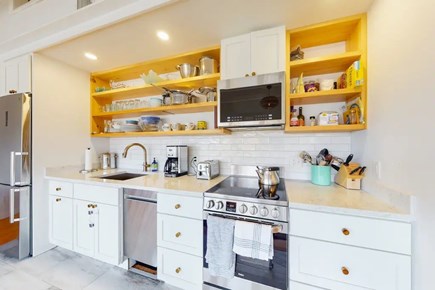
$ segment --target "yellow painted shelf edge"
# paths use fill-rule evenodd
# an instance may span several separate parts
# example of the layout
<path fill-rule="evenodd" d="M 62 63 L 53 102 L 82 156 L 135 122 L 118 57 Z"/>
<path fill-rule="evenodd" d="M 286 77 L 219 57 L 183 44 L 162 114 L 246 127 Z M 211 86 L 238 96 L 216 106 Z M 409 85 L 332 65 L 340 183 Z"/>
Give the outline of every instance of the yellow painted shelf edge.
<path fill-rule="evenodd" d="M 354 88 L 350 89 L 342 89 L 330 90 L 311 92 L 299 93 L 293 94 L 289 94 L 290 99 L 308 98 L 312 98 L 326 96 L 350 95 L 354 94 L 358 94 L 362 92 L 362 88 Z"/>
<path fill-rule="evenodd" d="M 352 125 L 342 125 L 320 126 L 312 126 L 290 127 L 286 127 L 285 129 L 285 133 L 311 133 L 316 132 L 320 133 L 325 132 L 348 132 L 361 130 L 365 130 L 367 126 L 365 125 L 367 124 L 356 124 Z"/>
<path fill-rule="evenodd" d="M 293 67 L 301 66 L 309 64 L 332 61 L 342 59 L 354 58 L 358 58 L 362 55 L 360 51 L 351 51 L 349 52 L 348 52 L 337 54 L 318 57 L 309 58 L 300 60 L 290 61 L 290 68 Z"/>
<path fill-rule="evenodd" d="M 187 136 L 218 135 L 222 135 L 231 134 L 231 131 L 224 129 L 210 129 L 206 130 L 200 130 L 168 131 L 146 132 L 136 132 L 114 133 L 109 133 L 91 134 L 91 137 L 102 138 L 113 138 L 136 137 L 144 137 L 167 136 Z"/>

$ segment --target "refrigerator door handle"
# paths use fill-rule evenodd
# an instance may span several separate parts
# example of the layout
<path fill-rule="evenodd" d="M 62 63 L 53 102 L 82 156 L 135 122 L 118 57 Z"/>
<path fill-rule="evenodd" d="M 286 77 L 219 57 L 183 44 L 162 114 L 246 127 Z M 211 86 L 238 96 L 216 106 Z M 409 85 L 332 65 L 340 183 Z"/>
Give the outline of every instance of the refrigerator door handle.
<path fill-rule="evenodd" d="M 29 155 L 29 152 L 19 152 L 11 151 L 10 158 L 10 186 L 21 185 L 18 183 L 16 183 L 15 172 L 15 156 L 20 156 Z"/>
<path fill-rule="evenodd" d="M 10 223 L 12 224 L 16 222 L 18 222 L 25 219 L 26 218 L 15 218 L 15 203 L 14 199 L 15 195 L 15 192 L 20 192 L 21 190 L 17 188 L 12 188 L 14 189 L 10 189 Z"/>

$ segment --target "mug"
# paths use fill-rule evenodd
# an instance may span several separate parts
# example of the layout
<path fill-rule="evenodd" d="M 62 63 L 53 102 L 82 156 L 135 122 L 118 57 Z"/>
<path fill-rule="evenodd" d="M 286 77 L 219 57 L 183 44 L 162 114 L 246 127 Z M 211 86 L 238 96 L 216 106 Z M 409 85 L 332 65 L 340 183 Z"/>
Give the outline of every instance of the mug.
<path fill-rule="evenodd" d="M 171 124 L 167 123 L 164 123 L 162 126 L 162 130 L 165 131 L 170 131 L 171 129 Z"/>
<path fill-rule="evenodd" d="M 174 131 L 184 130 L 184 124 L 177 123 L 173 123 L 172 125 L 171 123 L 171 129 Z"/>
<path fill-rule="evenodd" d="M 203 130 L 207 129 L 207 122 L 205 121 L 198 121 L 197 124 L 197 129 L 199 130 Z"/>
<path fill-rule="evenodd" d="M 188 123 L 186 123 L 185 126 L 185 130 L 194 130 L 195 128 L 195 124 L 192 122 Z"/>

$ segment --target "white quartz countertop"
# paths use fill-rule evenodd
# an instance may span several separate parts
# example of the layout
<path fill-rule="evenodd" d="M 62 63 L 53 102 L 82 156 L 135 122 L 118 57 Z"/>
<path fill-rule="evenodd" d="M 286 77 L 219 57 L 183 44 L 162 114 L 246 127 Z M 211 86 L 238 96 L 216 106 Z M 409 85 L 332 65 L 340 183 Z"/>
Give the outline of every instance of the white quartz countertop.
<path fill-rule="evenodd" d="M 341 214 L 349 214 L 379 218 L 383 218 L 408 222 L 414 220 L 409 212 L 404 211 L 375 197 L 375 196 L 367 192 L 360 190 L 349 190 L 335 184 L 328 186 L 320 186 L 312 184 L 310 181 L 290 180 L 286 180 L 286 190 L 289 202 L 289 207 L 299 209 L 322 211 Z"/>
<path fill-rule="evenodd" d="M 128 188 L 148 190 L 158 191 L 168 193 L 181 194 L 202 197 L 203 193 L 217 184 L 227 177 L 225 176 L 219 176 L 211 180 L 200 180 L 195 177 L 197 176 L 183 176 L 175 178 L 165 177 L 162 172 L 153 173 L 148 171 L 145 176 L 135 178 L 123 181 L 97 178 L 98 176 L 107 175 L 124 172 L 135 173 L 144 173 L 137 171 L 116 169 L 108 170 L 100 170 L 95 172 L 84 174 L 80 173 L 77 168 L 67 167 L 60 168 L 46 168 L 46 178 L 53 180 L 72 182 L 113 187 L 122 188 Z"/>
<path fill-rule="evenodd" d="M 411 222 L 413 219 L 410 213 L 399 209 L 392 204 L 389 204 L 362 190 L 348 190 L 340 186 L 333 184 L 330 186 L 317 186 L 308 181 L 294 180 L 285 179 L 285 185 L 290 208 L 328 212 L 340 214 L 347 214 Z M 204 192 L 216 185 L 227 177 L 222 175 L 210 180 L 199 180 L 194 176 L 183 176 L 175 178 L 165 177 L 162 172 L 154 173 L 148 173 L 144 176 L 123 181 L 95 178 L 105 174 L 109 175 L 120 172 L 127 172 L 142 173 L 137 171 L 116 169 L 112 170 L 101 170 L 86 174 L 81 174 L 77 168 L 71 167 L 63 167 L 59 168 L 46 168 L 46 178 L 53 180 L 123 188 L 128 188 L 150 190 L 168 193 L 178 194 L 201 197 Z"/>

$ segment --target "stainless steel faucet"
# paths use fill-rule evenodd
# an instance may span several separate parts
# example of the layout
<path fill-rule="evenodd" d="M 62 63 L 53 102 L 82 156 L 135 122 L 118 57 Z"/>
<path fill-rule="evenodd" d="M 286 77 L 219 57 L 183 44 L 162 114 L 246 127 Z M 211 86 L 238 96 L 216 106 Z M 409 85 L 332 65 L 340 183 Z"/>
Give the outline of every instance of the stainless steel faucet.
<path fill-rule="evenodd" d="M 139 143 L 133 143 L 131 144 L 126 146 L 123 153 L 122 154 L 123 158 L 126 158 L 128 153 L 128 150 L 132 147 L 137 146 L 143 149 L 144 153 L 144 157 L 143 170 L 145 172 L 147 171 L 148 167 L 150 167 L 147 162 L 147 152 L 146 147 Z"/>

